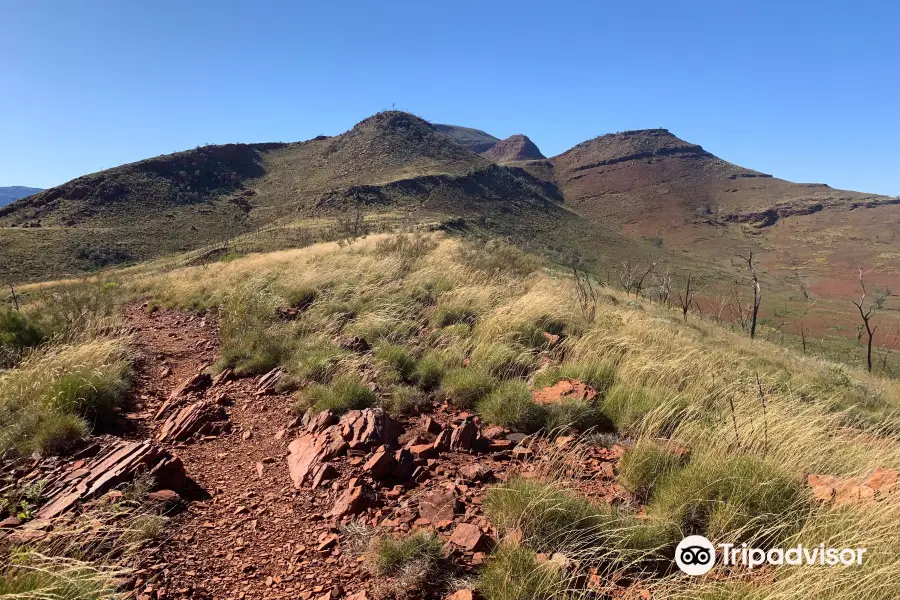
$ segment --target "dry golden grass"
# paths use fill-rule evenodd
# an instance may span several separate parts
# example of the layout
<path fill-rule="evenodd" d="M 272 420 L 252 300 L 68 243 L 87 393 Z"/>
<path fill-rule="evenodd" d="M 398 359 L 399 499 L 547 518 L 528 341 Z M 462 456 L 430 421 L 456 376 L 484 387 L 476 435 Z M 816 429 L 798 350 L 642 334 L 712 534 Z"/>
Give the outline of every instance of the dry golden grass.
<path fill-rule="evenodd" d="M 527 333 L 550 322 L 564 334 L 562 344 L 544 354 L 561 365 L 594 365 L 615 381 L 617 414 L 627 415 L 629 442 L 665 436 L 691 449 L 692 476 L 708 477 L 717 470 L 703 465 L 725 464 L 723 477 L 746 483 L 755 477 L 784 486 L 786 493 L 773 496 L 773 513 L 750 519 L 720 521 L 721 533 L 759 539 L 803 540 L 869 548 L 865 564 L 855 569 L 780 567 L 768 577 L 746 583 L 658 574 L 646 581 L 656 598 L 892 598 L 900 596 L 898 495 L 872 505 L 837 509 L 815 505 L 804 484 L 809 473 L 861 477 L 877 467 L 900 468 L 900 443 L 897 439 L 900 383 L 820 360 L 804 357 L 762 340 L 752 341 L 704 320 L 681 321 L 680 315 L 663 307 L 643 305 L 614 290 L 604 290 L 592 321 L 581 311 L 571 279 L 539 271 L 523 276 L 508 276 L 517 269 L 485 269 L 453 239 L 431 233 L 434 244 L 387 244 L 391 236 L 373 235 L 342 248 L 336 243 L 248 256 L 233 261 L 147 273 L 126 282 L 126 289 L 174 305 L 189 307 L 223 307 L 240 295 L 258 297 L 262 313 L 273 319 L 269 336 L 281 340 L 291 361 L 306 360 L 309 346 L 345 332 L 363 336 L 376 347 L 409 345 L 420 323 L 429 323 L 428 343 L 432 385 L 447 367 L 451 384 L 458 376 L 462 357 L 471 356 L 472 367 L 486 371 L 487 384 L 500 386 L 504 380 L 529 381 L 538 368 L 537 349 L 527 343 Z M 651 497 L 647 518 L 659 525 L 640 544 L 659 543 L 661 552 L 670 541 L 654 535 L 668 531 L 681 505 L 711 500 L 756 507 L 759 496 L 745 485 L 728 485 L 725 500 L 703 497 L 704 490 L 720 489 L 722 481 L 705 481 L 704 487 L 685 493 L 686 483 L 668 485 L 666 502 Z M 315 290 L 316 299 L 297 323 L 276 323 L 270 313 L 305 290 Z M 326 378 L 355 369 L 355 362 L 340 357 Z M 611 553 L 603 544 L 579 551 L 586 560 Z M 633 521 L 621 521 L 622 539 L 635 545 Z M 531 559 L 510 554 L 503 559 L 521 569 Z M 489 575 L 492 582 L 504 581 L 498 565 Z M 757 474 L 744 470 L 755 464 L 761 465 Z M 498 252 L 498 260 L 516 260 Z"/>

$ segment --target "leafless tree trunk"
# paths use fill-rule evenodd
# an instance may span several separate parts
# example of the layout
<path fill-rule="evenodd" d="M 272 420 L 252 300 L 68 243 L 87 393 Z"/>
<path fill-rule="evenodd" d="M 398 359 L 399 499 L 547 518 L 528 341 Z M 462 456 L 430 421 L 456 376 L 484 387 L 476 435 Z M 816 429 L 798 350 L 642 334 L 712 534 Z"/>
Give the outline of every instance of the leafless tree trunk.
<path fill-rule="evenodd" d="M 866 332 L 868 336 L 867 345 L 867 369 L 871 374 L 872 368 L 872 349 L 874 333 L 878 326 L 872 327 L 870 322 L 874 311 L 874 305 L 870 304 L 866 307 L 866 301 L 867 293 L 865 281 L 865 276 L 871 271 L 863 272 L 862 268 L 858 267 L 858 277 L 862 293 L 861 299 L 858 302 L 852 299 L 852 302 L 857 308 L 860 314 Z"/>
<path fill-rule="evenodd" d="M 692 272 L 689 271 L 686 282 L 686 285 L 684 293 L 678 292 L 679 302 L 681 306 L 683 314 L 683 319 L 686 323 L 688 312 L 692 304 L 694 292 L 692 289 Z"/>
<path fill-rule="evenodd" d="M 746 256 L 741 255 L 738 257 L 746 263 L 751 275 L 749 282 L 753 290 L 754 296 L 752 308 L 750 327 L 750 335 L 751 339 L 755 339 L 756 333 L 759 309 L 761 302 L 761 288 L 753 261 L 753 252 L 751 248 Z"/>

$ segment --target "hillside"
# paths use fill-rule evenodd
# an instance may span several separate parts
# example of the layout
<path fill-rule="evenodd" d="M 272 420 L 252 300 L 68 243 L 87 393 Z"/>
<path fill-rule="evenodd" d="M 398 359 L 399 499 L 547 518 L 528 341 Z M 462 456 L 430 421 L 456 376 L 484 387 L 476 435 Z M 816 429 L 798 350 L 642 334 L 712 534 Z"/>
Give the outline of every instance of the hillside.
<path fill-rule="evenodd" d="M 486 157 L 498 163 L 503 163 L 532 160 L 538 160 L 546 158 L 540 151 L 536 145 L 525 135 L 517 134 L 500 141 L 495 144 L 488 150 L 482 153 Z"/>
<path fill-rule="evenodd" d="M 276 224 L 344 215 L 358 210 L 386 212 L 405 211 L 416 221 L 466 218 L 480 230 L 542 244 L 559 257 L 571 254 L 567 240 L 591 237 L 588 247 L 610 242 L 627 254 L 646 255 L 644 244 L 584 222 L 562 206 L 563 198 L 556 187 L 518 168 L 498 165 L 464 147 L 414 115 L 393 111 L 367 118 L 344 134 L 295 143 L 211 146 L 155 158 L 88 175 L 0 209 L 0 227 L 4 227 L 0 255 L 13 282 L 52 277 L 194 249 Z"/>
<path fill-rule="evenodd" d="M 487 151 L 495 144 L 501 140 L 483 131 L 471 128 L 442 124 L 435 124 L 434 127 L 440 132 L 446 135 L 456 142 L 468 148 L 477 154 L 481 154 Z"/>
<path fill-rule="evenodd" d="M 851 337 L 856 321 L 848 297 L 857 297 L 856 264 L 874 268 L 870 283 L 888 289 L 900 274 L 895 248 L 900 244 L 900 200 L 834 189 L 822 184 L 796 184 L 727 162 L 663 129 L 622 132 L 593 138 L 547 160 L 525 135 L 501 141 L 479 130 L 430 123 L 407 113 L 389 111 L 368 117 L 343 134 L 293 143 L 210 146 L 155 158 L 85 176 L 0 209 L 0 276 L 17 283 L 62 276 L 211 246 L 255 232 L 253 248 L 274 249 L 277 245 L 333 238 L 336 221 L 366 212 L 376 228 L 422 223 L 462 222 L 465 235 L 503 236 L 560 264 L 579 263 L 613 279 L 624 263 L 660 262 L 660 268 L 682 268 L 703 277 L 708 296 L 726 295 L 743 276 L 733 257 L 753 248 L 767 283 L 763 318 L 803 311 L 800 286 L 824 301 L 817 304 L 813 333 Z M 287 228 L 296 233 L 289 239 L 265 234 Z M 473 151 L 488 147 L 483 156 Z"/>
<path fill-rule="evenodd" d="M 82 600 L 140 598 L 363 600 L 482 600 L 891 599 L 900 596 L 897 513 L 900 509 L 900 386 L 896 380 L 797 352 L 727 329 L 712 318 L 600 284 L 586 296 L 584 284 L 500 240 L 474 244 L 446 233 L 417 231 L 241 256 L 199 265 L 120 271 L 106 286 L 67 281 L 50 283 L 38 294 L 24 292 L 20 309 L 0 308 L 0 465 L 0 588 L 12 597 Z M 709 563 L 709 577 L 684 577 L 673 557 L 686 535 L 746 542 L 750 548 L 863 548 L 847 566 Z"/>
<path fill-rule="evenodd" d="M 0 187 L 0 207 L 4 206 L 14 201 L 42 191 L 42 188 L 34 188 L 22 186 L 9 186 L 7 187 Z"/>

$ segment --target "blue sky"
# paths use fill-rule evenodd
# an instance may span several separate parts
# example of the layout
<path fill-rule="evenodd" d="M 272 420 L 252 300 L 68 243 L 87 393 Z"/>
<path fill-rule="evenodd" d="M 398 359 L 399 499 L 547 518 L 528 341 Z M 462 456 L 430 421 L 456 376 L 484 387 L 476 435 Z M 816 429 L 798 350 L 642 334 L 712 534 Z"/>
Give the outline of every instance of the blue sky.
<path fill-rule="evenodd" d="M 432 121 L 477 127 L 500 137 L 525 132 L 549 157 L 595 135 L 627 129 L 664 127 L 732 162 L 796 181 L 828 182 L 831 186 L 896 195 L 900 187 L 900 2 L 830 1 L 735 2 L 678 0 L 637 2 L 486 2 L 333 2 L 252 1 L 0 0 L 3 40 L 0 73 L 0 185 L 52 186 L 88 172 L 205 143 L 299 140 L 342 132 L 372 113 L 395 105 Z"/>

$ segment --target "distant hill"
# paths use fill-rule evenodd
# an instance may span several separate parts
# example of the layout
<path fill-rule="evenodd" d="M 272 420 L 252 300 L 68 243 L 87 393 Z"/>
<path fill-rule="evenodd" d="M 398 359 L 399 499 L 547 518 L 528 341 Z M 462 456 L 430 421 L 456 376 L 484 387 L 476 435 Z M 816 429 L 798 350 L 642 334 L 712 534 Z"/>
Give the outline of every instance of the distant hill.
<path fill-rule="evenodd" d="M 43 190 L 40 188 L 34 188 L 22 186 L 11 186 L 7 187 L 0 187 L 0 207 L 4 206 L 16 200 L 36 193 Z"/>
<path fill-rule="evenodd" d="M 434 124 L 436 130 L 446 135 L 456 142 L 468 148 L 473 152 L 478 154 L 482 154 L 490 150 L 492 146 L 501 140 L 483 131 L 476 129 L 444 124 Z"/>
<path fill-rule="evenodd" d="M 496 162 L 503 163 L 530 160 L 539 160 L 545 158 L 536 145 L 525 135 L 518 134 L 509 137 L 496 143 L 488 150 L 482 153 L 486 157 Z"/>
<path fill-rule="evenodd" d="M 807 274 L 812 291 L 844 297 L 855 293 L 855 263 L 876 266 L 887 279 L 900 276 L 900 261 L 893 260 L 900 245 L 900 199 L 831 188 L 823 184 L 793 183 L 725 161 L 664 129 L 626 131 L 593 138 L 549 159 L 523 134 L 500 140 L 480 130 L 448 125 L 433 125 L 406 112 L 386 111 L 365 119 L 343 134 L 294 143 L 234 144 L 201 147 L 89 174 L 0 209 L 0 263 L 9 265 L 14 279 L 27 280 L 57 276 L 199 248 L 277 224 L 305 223 L 360 212 L 381 213 L 418 221 L 458 220 L 540 250 L 564 262 L 576 260 L 584 264 L 620 265 L 622 260 L 653 255 L 672 263 L 688 264 L 732 285 L 733 256 L 753 248 L 762 267 L 795 287 L 797 277 Z"/>

